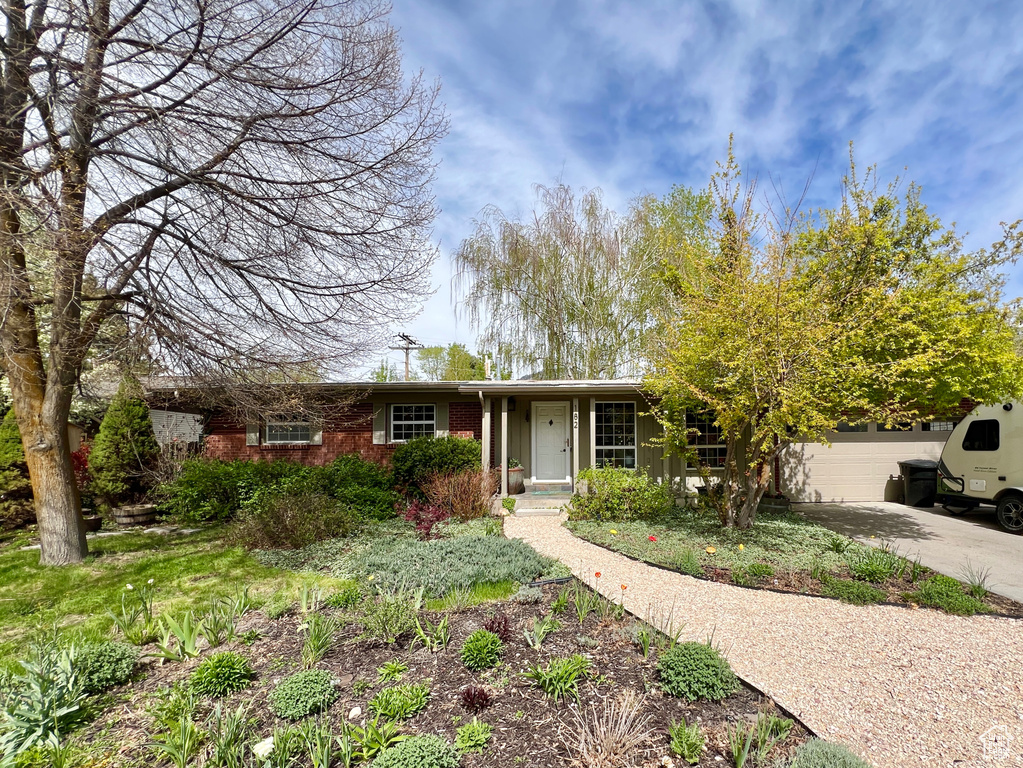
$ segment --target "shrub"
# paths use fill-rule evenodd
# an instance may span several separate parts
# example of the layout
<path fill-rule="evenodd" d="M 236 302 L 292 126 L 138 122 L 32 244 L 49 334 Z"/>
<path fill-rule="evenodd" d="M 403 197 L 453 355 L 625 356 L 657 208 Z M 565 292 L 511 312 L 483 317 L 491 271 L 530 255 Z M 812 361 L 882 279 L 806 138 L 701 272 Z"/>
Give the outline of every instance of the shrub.
<path fill-rule="evenodd" d="M 83 688 L 88 694 L 96 694 L 128 681 L 133 673 L 139 657 L 139 651 L 135 646 L 111 641 L 104 641 L 84 644 L 78 651 L 75 662 Z"/>
<path fill-rule="evenodd" d="M 850 572 L 858 579 L 878 583 L 882 583 L 895 576 L 902 566 L 903 560 L 896 552 L 883 548 L 870 548 L 853 556 L 849 560 Z"/>
<path fill-rule="evenodd" d="M 32 646 L 29 659 L 21 661 L 22 672 L 10 678 L 9 690 L 0 707 L 0 719 L 4 724 L 3 734 L 0 738 L 0 755 L 15 754 L 56 740 L 84 722 L 90 716 L 86 706 L 87 695 L 83 688 L 76 666 L 77 656 L 75 648 L 60 648 L 53 643 Z"/>
<path fill-rule="evenodd" d="M 391 538 L 378 538 L 350 557 L 345 565 L 347 573 L 357 578 L 373 575 L 373 583 L 383 590 L 422 587 L 428 597 L 441 597 L 457 588 L 469 588 L 476 585 L 506 581 L 529 582 L 550 572 L 555 566 L 554 561 L 538 554 L 522 540 L 499 537 L 466 536 L 452 539 L 425 541 Z"/>
<path fill-rule="evenodd" d="M 90 453 L 89 462 L 93 489 L 100 498 L 111 505 L 138 498 L 149 488 L 152 468 L 161 451 L 154 434 L 148 406 L 145 401 L 140 384 L 131 376 L 126 375 L 106 412 Z"/>
<path fill-rule="evenodd" d="M 246 658 L 234 652 L 220 652 L 212 655 L 203 660 L 192 673 L 189 680 L 190 689 L 199 696 L 219 698 L 229 695 L 245 688 L 254 676 L 254 671 Z"/>
<path fill-rule="evenodd" d="M 480 712 L 491 704 L 491 695 L 484 687 L 470 684 L 461 689 L 459 696 L 461 704 L 464 708 L 472 712 Z"/>
<path fill-rule="evenodd" d="M 659 656 L 658 669 L 662 689 L 668 694 L 691 701 L 702 699 L 718 701 L 738 690 L 738 680 L 724 657 L 710 645 L 694 642 L 683 642 Z"/>
<path fill-rule="evenodd" d="M 451 517 L 463 522 L 479 518 L 489 514 L 492 498 L 499 486 L 499 475 L 493 470 L 474 469 L 453 473 L 436 475 L 425 482 L 423 489 L 425 497 L 433 505 L 446 510 Z"/>
<path fill-rule="evenodd" d="M 425 499 L 425 489 L 428 482 L 433 476 L 458 473 L 468 470 L 479 470 L 481 466 L 481 444 L 475 440 L 450 436 L 438 438 L 426 436 L 411 440 L 397 448 L 393 454 L 391 462 L 394 484 L 416 498 Z"/>
<path fill-rule="evenodd" d="M 450 515 L 449 511 L 443 507 L 416 499 L 407 505 L 401 515 L 404 519 L 413 524 L 420 538 L 426 540 L 436 537 L 434 529 L 437 525 L 449 519 Z"/>
<path fill-rule="evenodd" d="M 861 582 L 834 578 L 826 575 L 822 582 L 822 594 L 839 599 L 844 602 L 859 605 L 865 605 L 879 603 L 887 597 L 886 593 L 868 584 Z"/>
<path fill-rule="evenodd" d="M 405 684 L 385 688 L 377 693 L 369 702 L 369 709 L 376 715 L 395 721 L 405 720 L 417 714 L 425 709 L 428 703 L 430 694 L 428 685 L 422 684 Z"/>
<path fill-rule="evenodd" d="M 906 596 L 919 604 L 943 610 L 947 613 L 968 616 L 989 611 L 983 602 L 965 592 L 963 587 L 957 580 L 944 575 L 938 574 L 922 582 L 916 592 L 910 593 Z"/>
<path fill-rule="evenodd" d="M 671 749 L 676 755 L 690 764 L 695 765 L 699 763 L 706 740 L 698 723 L 686 724 L 684 720 L 677 722 L 672 720 L 668 727 Z"/>
<path fill-rule="evenodd" d="M 858 757 L 845 747 L 841 745 L 817 739 L 812 739 L 805 742 L 797 749 L 790 768 L 869 768 L 869 764 Z"/>
<path fill-rule="evenodd" d="M 525 604 L 539 604 L 543 599 L 543 593 L 541 588 L 529 586 L 526 584 L 522 584 L 510 599 L 515 602 Z"/>
<path fill-rule="evenodd" d="M 323 494 L 304 492 L 280 494 L 273 490 L 259 492 L 247 505 L 234 531 L 235 536 L 243 546 L 252 549 L 270 549 L 274 548 L 299 549 L 321 540 L 348 536 L 358 528 L 358 518 L 355 512 L 345 504 Z"/>
<path fill-rule="evenodd" d="M 650 726 L 651 716 L 643 714 L 644 698 L 632 691 L 626 691 L 616 698 L 606 697 L 600 710 L 592 705 L 588 713 L 582 706 L 572 712 L 574 722 L 567 735 L 562 737 L 566 747 L 573 753 L 573 765 L 597 768 L 615 768 L 636 764 L 636 756 L 646 753 L 652 735 Z M 658 761 L 662 766 L 668 763 Z"/>
<path fill-rule="evenodd" d="M 482 752 L 491 739 L 493 729 L 491 725 L 481 721 L 474 717 L 470 722 L 458 728 L 456 732 L 455 748 L 462 754 Z"/>
<path fill-rule="evenodd" d="M 324 711 L 338 698 L 339 693 L 334 680 L 330 673 L 323 670 L 305 670 L 294 674 L 284 679 L 270 693 L 268 699 L 272 711 L 280 718 L 290 720 L 297 720 L 308 715 Z"/>
<path fill-rule="evenodd" d="M 421 606 L 421 593 L 410 594 L 404 590 L 380 594 L 377 599 L 365 605 L 363 620 L 363 638 L 379 640 L 389 644 L 395 642 L 401 636 L 412 632 L 416 629 L 419 610 Z"/>
<path fill-rule="evenodd" d="M 620 521 L 655 518 L 666 514 L 674 509 L 675 505 L 673 496 L 668 485 L 658 483 L 641 470 L 608 467 L 598 468 L 588 468 L 579 472 L 579 480 L 586 483 L 587 493 L 574 495 L 569 510 L 571 520 Z"/>
<path fill-rule="evenodd" d="M 511 636 L 510 618 L 504 612 L 497 612 L 492 616 L 488 617 L 483 624 L 484 629 L 498 636 L 502 642 L 507 642 Z"/>
<path fill-rule="evenodd" d="M 464 665 L 469 669 L 475 671 L 482 671 L 493 667 L 499 662 L 503 647 L 501 639 L 494 633 L 485 629 L 479 629 L 470 634 L 463 644 L 461 651 L 461 658 Z"/>
<path fill-rule="evenodd" d="M 373 763 L 373 768 L 457 768 L 459 761 L 458 753 L 454 747 L 438 736 L 429 735 L 425 736 L 413 736 L 383 751 Z"/>
<path fill-rule="evenodd" d="M 546 667 L 531 665 L 523 675 L 528 679 L 556 702 L 563 698 L 570 697 L 579 702 L 578 683 L 579 679 L 583 677 L 589 668 L 590 662 L 586 657 L 579 654 L 564 658 L 557 658 L 550 660 Z"/>
<path fill-rule="evenodd" d="M 349 584 L 325 598 L 324 605 L 332 608 L 346 610 L 353 608 L 361 602 L 363 596 L 357 585 L 353 584 Z"/>
<path fill-rule="evenodd" d="M 387 519 L 394 516 L 394 507 L 400 496 L 392 488 L 391 476 L 386 469 L 355 454 L 341 455 L 325 467 L 313 467 L 286 460 L 264 461 L 237 460 L 233 461 L 200 458 L 183 461 L 178 476 L 160 488 L 163 510 L 187 522 L 221 521 L 230 519 L 259 494 L 312 493 L 327 496 L 355 511 L 359 518 Z"/>

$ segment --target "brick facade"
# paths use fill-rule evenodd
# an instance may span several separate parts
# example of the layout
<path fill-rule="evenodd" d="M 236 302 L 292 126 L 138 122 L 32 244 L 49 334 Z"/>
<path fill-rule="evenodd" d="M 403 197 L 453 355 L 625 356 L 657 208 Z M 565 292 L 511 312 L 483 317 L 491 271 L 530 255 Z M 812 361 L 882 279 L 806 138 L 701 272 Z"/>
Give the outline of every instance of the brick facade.
<path fill-rule="evenodd" d="M 364 459 L 387 464 L 396 445 L 373 445 L 372 405 L 367 402 L 354 405 L 346 417 L 324 424 L 321 445 L 246 445 L 246 433 L 245 424 L 214 418 L 208 423 L 208 434 L 205 440 L 205 452 L 209 457 L 227 460 L 241 459 L 258 460 L 284 459 L 310 465 L 326 465 L 342 454 L 357 453 Z"/>
<path fill-rule="evenodd" d="M 254 460 L 267 460 L 284 459 L 310 465 L 326 465 L 342 454 L 357 453 L 364 459 L 387 465 L 397 444 L 373 444 L 373 405 L 368 402 L 356 403 L 345 416 L 324 424 L 321 445 L 246 445 L 246 424 L 215 417 L 208 421 L 205 442 L 205 454 L 212 458 L 227 460 L 243 459 Z M 456 436 L 482 440 L 482 406 L 477 402 L 450 402 L 449 409 L 449 433 Z"/>
<path fill-rule="evenodd" d="M 482 405 L 478 402 L 469 402 L 452 402 L 449 406 L 449 431 L 451 435 L 462 437 L 470 437 L 482 441 Z"/>

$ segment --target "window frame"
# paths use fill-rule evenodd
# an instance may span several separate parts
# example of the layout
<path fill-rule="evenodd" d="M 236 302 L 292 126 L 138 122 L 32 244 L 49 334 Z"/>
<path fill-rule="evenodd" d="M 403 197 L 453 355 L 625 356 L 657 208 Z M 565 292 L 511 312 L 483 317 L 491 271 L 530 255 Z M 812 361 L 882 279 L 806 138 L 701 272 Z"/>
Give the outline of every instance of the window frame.
<path fill-rule="evenodd" d="M 702 416 L 687 410 L 685 414 L 686 424 L 685 428 L 687 446 L 694 451 L 698 460 L 703 460 L 703 465 L 713 471 L 721 470 L 725 468 L 727 445 L 722 439 L 721 427 L 717 427 L 719 442 L 714 443 L 696 444 L 690 442 L 689 435 L 691 429 L 698 429 L 699 427 L 689 427 L 689 417 L 706 419 L 708 425 L 712 427 L 716 417 L 712 415 Z M 701 450 L 706 451 L 710 449 L 722 452 L 719 463 L 711 464 L 705 461 L 706 454 L 700 454 Z M 700 464 L 693 465 L 687 460 L 687 469 L 699 469 Z"/>
<path fill-rule="evenodd" d="M 422 435 L 413 435 L 413 437 L 396 438 L 394 428 L 396 423 L 404 424 L 433 424 L 428 436 L 437 437 L 437 403 L 393 403 L 388 405 L 388 418 L 387 431 L 388 443 L 402 444 L 421 436 L 426 436 L 426 432 Z M 413 420 L 396 422 L 394 416 L 395 408 L 417 408 L 415 407 L 432 408 L 432 419 Z"/>
<path fill-rule="evenodd" d="M 594 432 L 593 439 L 596 468 L 609 466 L 635 470 L 638 466 L 638 410 L 636 401 L 630 400 L 594 400 Z M 599 410 L 600 405 L 627 405 L 632 407 L 632 444 L 628 445 L 602 444 L 598 442 L 598 434 L 601 428 L 600 419 L 602 414 Z M 601 451 L 623 451 L 624 453 L 621 466 L 613 457 L 609 464 L 606 459 L 601 458 Z M 628 466 L 628 454 L 631 450 L 632 465 Z"/>
<path fill-rule="evenodd" d="M 311 445 L 314 432 L 314 428 L 313 424 L 310 420 L 296 419 L 292 417 L 285 417 L 269 418 L 265 420 L 263 432 L 264 444 L 269 446 L 292 445 Z M 284 426 L 289 427 L 302 426 L 306 428 L 308 436 L 305 440 L 272 440 L 270 436 L 270 431 L 271 425 L 278 427 Z"/>

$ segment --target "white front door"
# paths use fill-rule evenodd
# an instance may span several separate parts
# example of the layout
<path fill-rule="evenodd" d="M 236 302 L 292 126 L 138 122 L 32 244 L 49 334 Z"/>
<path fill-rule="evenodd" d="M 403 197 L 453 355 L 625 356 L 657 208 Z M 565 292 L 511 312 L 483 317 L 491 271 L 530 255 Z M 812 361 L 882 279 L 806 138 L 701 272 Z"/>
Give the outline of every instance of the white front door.
<path fill-rule="evenodd" d="M 569 406 L 567 402 L 534 402 L 532 406 L 533 441 L 532 482 L 571 482 L 570 467 Z"/>

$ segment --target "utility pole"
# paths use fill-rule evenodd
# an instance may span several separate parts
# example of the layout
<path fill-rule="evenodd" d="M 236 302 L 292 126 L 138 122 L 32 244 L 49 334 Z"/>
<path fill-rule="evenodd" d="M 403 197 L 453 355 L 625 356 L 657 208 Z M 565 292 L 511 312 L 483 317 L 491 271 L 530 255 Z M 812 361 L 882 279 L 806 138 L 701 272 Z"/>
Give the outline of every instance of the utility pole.
<path fill-rule="evenodd" d="M 404 351 L 405 357 L 405 381 L 409 381 L 410 373 L 410 354 L 411 350 L 425 348 L 419 342 L 406 333 L 400 333 L 396 336 L 405 343 L 401 346 L 392 346 L 388 349 L 395 350 L 399 350 Z"/>

